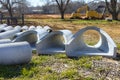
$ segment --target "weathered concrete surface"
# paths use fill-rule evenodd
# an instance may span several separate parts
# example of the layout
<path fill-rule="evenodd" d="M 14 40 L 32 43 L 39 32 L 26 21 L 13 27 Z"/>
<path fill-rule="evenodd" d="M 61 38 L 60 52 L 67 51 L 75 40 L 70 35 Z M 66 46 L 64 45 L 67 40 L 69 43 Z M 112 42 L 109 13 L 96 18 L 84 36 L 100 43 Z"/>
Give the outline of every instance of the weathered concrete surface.
<path fill-rule="evenodd" d="M 66 48 L 65 46 L 67 56 L 72 57 L 78 57 L 88 55 L 96 55 L 105 56 L 112 57 L 116 57 L 116 53 L 117 49 L 116 45 L 112 39 L 106 32 L 99 28 L 95 27 L 88 27 L 84 28 L 78 31 L 71 39 L 66 45 Z M 101 36 L 99 41 L 96 45 L 92 46 L 87 45 L 84 41 L 83 38 L 83 33 L 87 31 L 88 30 L 94 30 L 98 32 Z"/>
<path fill-rule="evenodd" d="M 15 34 L 19 32 L 20 32 L 21 29 L 17 27 L 16 27 L 12 30 L 11 30 L 4 32 L 0 33 L 0 39 L 12 39 Z"/>
<path fill-rule="evenodd" d="M 4 32 L 15 29 L 11 26 L 6 26 L 8 27 L 4 27 L 4 28 L 0 30 L 0 32 Z"/>
<path fill-rule="evenodd" d="M 65 45 L 72 35 L 72 32 L 68 30 L 62 30 L 58 31 L 54 31 L 50 33 L 43 38 L 38 42 L 36 46 L 37 52 L 39 54 L 51 54 L 60 53 L 64 53 L 65 51 Z"/>
<path fill-rule="evenodd" d="M 18 42 L 14 43 L 10 43 L 4 44 L 0 44 L 0 64 L 3 65 L 13 65 L 18 64 L 27 63 L 31 60 L 32 56 L 32 50 L 30 46 L 27 42 Z"/>
<path fill-rule="evenodd" d="M 36 28 L 36 27 L 32 25 L 32 26 L 29 27 L 29 30 L 35 30 Z"/>
<path fill-rule="evenodd" d="M 0 44 L 8 43 L 12 43 L 13 42 L 9 39 L 0 39 Z"/>
<path fill-rule="evenodd" d="M 49 32 L 52 32 L 52 28 L 51 28 L 48 26 L 44 26 L 44 29 Z"/>
<path fill-rule="evenodd" d="M 26 41 L 30 44 L 32 48 L 34 48 L 38 39 L 37 36 L 37 32 L 32 30 L 28 30 L 28 31 L 17 33 L 14 37 L 13 42 L 19 42 Z"/>
<path fill-rule="evenodd" d="M 16 29 L 20 30 L 21 28 L 21 26 L 15 26 L 14 29 Z"/>
<path fill-rule="evenodd" d="M 0 24 L 0 32 L 1 30 L 2 29 L 8 26 L 7 24 Z"/>
<path fill-rule="evenodd" d="M 42 28 L 43 29 L 39 28 L 36 28 L 35 32 L 36 31 L 37 32 L 38 42 L 44 37 L 49 34 L 49 32 Z"/>
<path fill-rule="evenodd" d="M 24 25 L 26 26 L 24 26 L 21 28 L 23 32 L 24 31 L 25 31 L 29 29 L 28 26 Z"/>
<path fill-rule="evenodd" d="M 40 26 L 37 26 L 36 29 L 42 29 L 44 27 Z"/>

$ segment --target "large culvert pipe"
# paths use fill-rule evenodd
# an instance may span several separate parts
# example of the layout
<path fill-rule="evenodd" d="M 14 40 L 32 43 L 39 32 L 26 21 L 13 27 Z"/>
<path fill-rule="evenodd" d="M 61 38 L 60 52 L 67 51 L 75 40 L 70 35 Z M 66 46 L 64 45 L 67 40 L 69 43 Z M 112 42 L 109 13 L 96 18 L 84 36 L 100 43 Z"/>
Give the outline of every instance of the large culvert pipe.
<path fill-rule="evenodd" d="M 112 39 L 106 32 L 99 28 L 93 26 L 90 26 L 86 27 L 80 30 L 75 34 L 74 34 L 67 44 L 66 45 L 65 50 L 66 48 L 66 53 L 68 57 L 74 57 L 87 56 L 85 55 L 90 56 L 103 56 L 112 57 L 116 57 L 117 47 L 113 40 Z M 84 41 L 83 36 L 84 32 L 88 31 L 89 30 L 94 30 L 98 32 L 100 36 L 100 40 L 99 41 L 96 45 L 92 46 L 87 45 Z"/>
<path fill-rule="evenodd" d="M 27 42 L 18 42 L 14 43 L 10 43 L 4 44 L 0 44 L 0 64 L 3 65 L 10 65 L 21 64 L 30 62 L 30 61 L 32 57 L 32 50 L 30 46 Z"/>

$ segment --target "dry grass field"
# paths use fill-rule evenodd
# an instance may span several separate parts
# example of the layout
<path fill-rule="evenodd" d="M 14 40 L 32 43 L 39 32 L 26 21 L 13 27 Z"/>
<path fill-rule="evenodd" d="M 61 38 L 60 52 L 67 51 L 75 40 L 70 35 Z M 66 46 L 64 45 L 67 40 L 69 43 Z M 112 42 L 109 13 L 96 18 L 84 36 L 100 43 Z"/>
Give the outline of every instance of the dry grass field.
<path fill-rule="evenodd" d="M 42 55 L 38 56 L 36 55 L 36 51 L 33 51 L 33 56 L 31 62 L 28 64 L 19 65 L 9 66 L 0 66 L 0 80 L 120 80 L 120 64 L 119 66 L 120 61 L 120 57 L 115 58 L 115 59 L 98 56 L 84 56 L 77 59 L 73 59 L 69 58 L 64 54 L 47 55 Z M 59 30 L 66 29 L 70 30 L 74 33 L 87 26 L 96 26 L 102 29 L 108 33 L 113 39 L 117 45 L 118 49 L 118 51 L 116 52 L 120 53 L 120 22 L 118 21 L 113 21 L 109 22 L 104 20 L 80 20 L 74 19 L 76 20 L 70 20 L 69 17 L 71 15 L 67 15 L 67 19 L 63 20 L 59 19 L 61 17 L 57 15 L 26 15 L 25 24 L 29 26 L 30 25 L 35 25 L 35 26 L 39 25 L 43 26 L 47 25 L 51 27 L 54 30 Z M 86 43 L 90 45 L 92 45 L 96 44 L 99 39 L 99 36 L 97 32 L 95 31 L 88 31 L 84 33 L 84 38 Z M 106 62 L 106 66 L 105 64 L 100 64 L 102 65 L 98 67 L 93 64 L 94 61 L 105 62 Z M 114 66 L 117 65 L 117 67 Z"/>

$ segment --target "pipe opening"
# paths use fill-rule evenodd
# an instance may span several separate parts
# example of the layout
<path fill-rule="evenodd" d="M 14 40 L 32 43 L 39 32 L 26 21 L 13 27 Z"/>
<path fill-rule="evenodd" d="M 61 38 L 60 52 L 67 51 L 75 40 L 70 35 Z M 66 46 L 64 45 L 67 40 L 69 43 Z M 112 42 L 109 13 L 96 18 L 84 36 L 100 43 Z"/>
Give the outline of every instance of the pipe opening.
<path fill-rule="evenodd" d="M 83 39 L 85 44 L 90 46 L 94 46 L 98 43 L 100 39 L 100 35 L 97 31 L 93 30 L 88 30 L 84 32 L 83 35 Z"/>

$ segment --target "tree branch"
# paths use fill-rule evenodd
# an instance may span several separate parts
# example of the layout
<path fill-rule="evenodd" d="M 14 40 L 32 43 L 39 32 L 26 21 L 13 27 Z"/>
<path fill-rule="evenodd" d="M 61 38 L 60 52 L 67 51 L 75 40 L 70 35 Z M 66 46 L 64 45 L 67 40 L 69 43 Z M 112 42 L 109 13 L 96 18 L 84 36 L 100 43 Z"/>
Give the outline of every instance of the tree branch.
<path fill-rule="evenodd" d="M 67 2 L 65 4 L 64 11 L 65 11 L 70 1 L 71 0 L 67 0 Z"/>
<path fill-rule="evenodd" d="M 61 9 L 60 2 L 59 4 L 58 0 L 55 0 L 57 4 L 59 9 Z"/>

